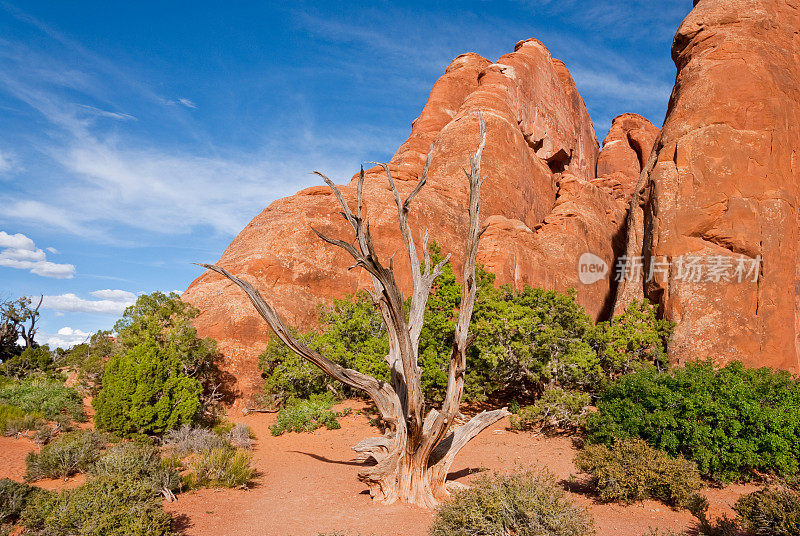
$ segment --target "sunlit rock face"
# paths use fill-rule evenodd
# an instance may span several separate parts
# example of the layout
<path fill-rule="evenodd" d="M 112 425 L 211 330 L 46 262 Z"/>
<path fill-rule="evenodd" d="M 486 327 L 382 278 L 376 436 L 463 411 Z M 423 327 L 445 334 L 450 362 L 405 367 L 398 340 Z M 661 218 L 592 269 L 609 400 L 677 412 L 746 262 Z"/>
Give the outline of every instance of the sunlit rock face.
<path fill-rule="evenodd" d="M 419 243 L 426 228 L 459 269 L 467 221 L 468 186 L 463 172 L 478 143 L 478 110 L 484 113 L 488 140 L 482 162 L 483 183 L 481 217 L 487 228 L 480 245 L 479 260 L 497 276 L 497 284 L 532 285 L 563 291 L 575 287 L 580 302 L 595 319 L 609 314 L 615 291 L 609 277 L 587 285 L 579 281 L 578 260 L 585 251 L 596 255 L 611 268 L 616 256 L 624 252 L 626 217 L 630 197 L 658 130 L 642 117 L 627 113 L 616 120 L 600 152 L 593 125 L 567 68 L 536 39 L 519 42 L 513 51 L 494 63 L 473 53 L 456 57 L 436 83 L 420 116 L 412 122 L 411 134 L 388 163 L 401 194 L 406 195 L 416 186 L 429 150 L 433 151 L 427 185 L 412 205 L 410 221 Z M 353 262 L 344 252 L 321 241 L 311 229 L 350 240 L 353 232 L 339 215 L 335 198 L 327 187 L 318 185 L 272 203 L 235 238 L 219 260 L 220 265 L 254 283 L 290 324 L 304 329 L 315 325 L 318 305 L 368 286 L 368 276 L 359 269 L 347 270 Z M 255 359 L 267 342 L 267 328 L 240 290 L 214 273 L 206 273 L 194 281 L 182 297 L 202 310 L 196 324 L 201 335 L 217 338 L 229 366 L 245 393 L 255 388 L 259 379 Z M 379 254 L 386 265 L 394 254 L 395 273 L 407 294 L 410 290 L 410 267 L 398 229 L 395 204 L 381 168 L 367 169 L 364 191 L 366 210 Z M 354 203 L 355 180 L 341 187 L 344 197 Z"/>
<path fill-rule="evenodd" d="M 678 30 L 671 50 L 678 72 L 662 132 L 641 180 L 642 195 L 633 212 L 633 224 L 628 235 L 628 255 L 669 261 L 671 268 L 648 283 L 624 284 L 619 290 L 618 310 L 632 299 L 645 296 L 658 303 L 665 317 L 678 323 L 669 351 L 674 362 L 710 357 L 720 362 L 739 360 L 750 366 L 771 366 L 799 372 L 798 349 L 798 184 L 800 177 L 800 4 L 797 0 L 700 0 Z M 680 262 L 699 257 L 705 272 L 698 283 Z M 742 262 L 747 270 L 757 265 L 757 273 L 736 273 Z M 708 271 L 724 268 L 730 281 Z"/>

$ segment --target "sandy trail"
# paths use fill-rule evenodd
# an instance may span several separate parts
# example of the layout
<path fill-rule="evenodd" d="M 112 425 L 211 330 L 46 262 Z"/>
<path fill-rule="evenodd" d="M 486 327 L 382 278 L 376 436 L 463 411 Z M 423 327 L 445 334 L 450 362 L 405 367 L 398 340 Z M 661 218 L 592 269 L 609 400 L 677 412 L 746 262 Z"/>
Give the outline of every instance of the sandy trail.
<path fill-rule="evenodd" d="M 251 490 L 202 490 L 181 495 L 176 503 L 166 503 L 166 508 L 180 518 L 181 529 L 188 536 L 234 535 L 239 536 L 301 536 L 340 532 L 351 535 L 378 536 L 422 536 L 427 534 L 432 517 L 431 512 L 401 504 L 387 506 L 374 503 L 356 477 L 359 467 L 350 448 L 365 437 L 379 434 L 364 415 L 354 413 L 341 419 L 342 428 L 338 430 L 320 430 L 313 434 L 289 433 L 276 438 L 270 435 L 268 427 L 275 419 L 274 415 L 255 414 L 235 419 L 249 425 L 256 434 L 255 460 L 260 476 Z M 467 483 L 483 470 L 506 472 L 537 468 L 546 468 L 565 481 L 575 470 L 572 460 L 575 452 L 571 439 L 566 437 L 546 438 L 510 431 L 506 419 L 489 428 L 465 447 L 454 461 L 452 472 L 456 480 Z M 595 518 L 598 536 L 642 536 L 651 526 L 679 531 L 697 526 L 689 512 L 677 512 L 657 502 L 650 501 L 630 506 L 597 503 L 584 495 L 570 493 L 577 503 L 589 508 Z M 721 489 L 706 489 L 713 515 L 731 512 L 729 507 L 739 496 L 757 488 L 753 486 L 734 485 Z M 345 404 L 356 410 L 367 406 L 356 401 Z"/>

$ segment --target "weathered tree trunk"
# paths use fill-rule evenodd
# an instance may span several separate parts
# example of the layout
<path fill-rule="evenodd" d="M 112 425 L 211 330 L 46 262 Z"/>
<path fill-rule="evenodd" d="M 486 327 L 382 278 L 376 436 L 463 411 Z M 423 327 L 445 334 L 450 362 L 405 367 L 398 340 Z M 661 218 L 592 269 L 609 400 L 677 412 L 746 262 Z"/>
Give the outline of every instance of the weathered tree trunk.
<path fill-rule="evenodd" d="M 343 210 L 342 214 L 354 230 L 357 244 L 328 237 L 314 230 L 321 239 L 348 252 L 360 267 L 370 273 L 373 285 L 371 296 L 387 327 L 390 350 L 386 357 L 393 381 L 389 384 L 332 362 L 295 338 L 276 312 L 251 284 L 215 265 L 201 265 L 225 276 L 244 290 L 257 310 L 279 338 L 298 354 L 338 381 L 363 391 L 373 400 L 388 428 L 384 437 L 366 439 L 353 448 L 363 460 L 372 459 L 376 464 L 365 468 L 358 474 L 375 499 L 387 503 L 401 501 L 429 508 L 448 496 L 446 478 L 454 457 L 466 443 L 487 427 L 509 414 L 505 408 L 481 413 L 464 423 L 457 424 L 461 417 L 459 408 L 463 395 L 467 348 L 470 342 L 469 330 L 476 294 L 475 270 L 479 238 L 483 231 L 479 228 L 480 164 L 486 138 L 483 115 L 479 112 L 480 140 L 475 156 L 470 159 L 470 171 L 465 173 L 470 183 L 469 226 L 465 247 L 462 294 L 449 367 L 448 385 L 442 408 L 426 411 L 418 362 L 419 339 L 423 325 L 425 308 L 432 286 L 450 257 L 432 267 L 428 251 L 427 229 L 422 240 L 423 257 L 420 261 L 408 222 L 409 207 L 414 198 L 425 185 L 431 158 L 429 154 L 418 184 L 405 200 L 401 199 L 388 166 L 380 163 L 384 169 L 397 206 L 399 226 L 411 264 L 413 285 L 409 315 L 407 320 L 403 294 L 395 279 L 391 264 L 384 268 L 376 255 L 368 223 L 364 220 L 363 201 L 364 172 L 362 168 L 357 185 L 357 209 L 354 215 L 335 183 L 323 174 L 316 172 L 331 188 Z"/>

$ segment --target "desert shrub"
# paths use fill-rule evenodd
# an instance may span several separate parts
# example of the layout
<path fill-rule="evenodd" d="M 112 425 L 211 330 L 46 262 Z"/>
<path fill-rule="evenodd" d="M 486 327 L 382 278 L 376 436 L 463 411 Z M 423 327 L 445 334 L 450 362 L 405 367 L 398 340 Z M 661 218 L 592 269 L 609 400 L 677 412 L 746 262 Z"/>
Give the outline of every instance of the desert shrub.
<path fill-rule="evenodd" d="M 40 429 L 43 425 L 44 422 L 39 413 L 25 413 L 21 418 L 9 419 L 6 423 L 4 432 L 6 436 L 26 435 L 31 431 Z"/>
<path fill-rule="evenodd" d="M 237 448 L 248 449 L 252 448 L 253 444 L 253 432 L 248 426 L 241 423 L 238 423 L 226 432 L 223 436 L 231 445 Z"/>
<path fill-rule="evenodd" d="M 107 441 L 103 435 L 92 431 L 85 431 L 81 430 L 62 434 L 48 444 L 42 447 L 39 453 L 31 452 L 26 458 L 26 480 L 33 481 L 43 478 L 65 478 L 73 474 L 88 470 L 98 458 L 101 450 Z"/>
<path fill-rule="evenodd" d="M 591 400 L 590 394 L 573 391 L 567 391 L 558 387 L 552 387 L 546 389 L 538 400 L 534 404 L 520 408 L 516 414 L 511 416 L 511 425 L 513 429 L 523 430 L 537 428 L 548 434 L 560 432 L 576 432 L 584 425 Z"/>
<path fill-rule="evenodd" d="M 25 411 L 18 407 L 5 404 L 0 404 L 0 431 L 5 431 L 7 425 L 9 421 L 20 419 L 26 415 Z"/>
<path fill-rule="evenodd" d="M 384 357 L 388 352 L 388 341 L 385 326 L 367 294 L 362 292 L 346 299 L 334 300 L 331 307 L 319 307 L 319 329 L 302 334 L 298 337 L 307 345 L 333 361 L 347 367 L 356 369 L 382 379 L 388 379 L 390 371 Z M 291 398 L 307 398 L 312 395 L 325 393 L 329 386 L 346 395 L 350 393 L 349 388 L 329 377 L 318 368 L 295 354 L 277 338 L 273 338 L 259 358 L 259 365 L 265 377 L 265 393 L 270 403 L 279 405 Z"/>
<path fill-rule="evenodd" d="M 219 434 L 206 428 L 185 425 L 180 428 L 174 430 L 170 430 L 162 439 L 162 443 L 168 453 L 182 458 L 190 454 L 206 452 L 218 448 L 224 448 L 229 446 L 227 441 Z"/>
<path fill-rule="evenodd" d="M 151 445 L 129 442 L 123 442 L 106 451 L 89 470 L 92 475 L 120 479 L 131 479 L 139 482 L 151 489 L 155 495 L 162 494 L 169 498 L 179 488 L 181 481 L 180 477 L 176 470 L 163 461 L 157 448 Z"/>
<path fill-rule="evenodd" d="M 788 489 L 765 489 L 748 494 L 738 499 L 734 506 L 734 510 L 738 515 L 739 524 L 751 534 L 769 536 L 795 536 L 800 534 L 800 495 Z"/>
<path fill-rule="evenodd" d="M 104 369 L 101 387 L 93 402 L 96 411 L 95 422 L 98 428 L 112 432 L 123 437 L 141 437 L 147 435 L 160 435 L 168 430 L 196 422 L 211 401 L 203 395 L 206 388 L 210 389 L 215 376 L 216 343 L 211 339 L 198 337 L 192 322 L 199 312 L 196 308 L 183 302 L 174 294 L 166 295 L 157 292 L 138 297 L 136 304 L 126 309 L 124 315 L 115 325 L 120 349 L 111 355 Z"/>
<path fill-rule="evenodd" d="M 476 337 L 468 352 L 463 398 L 468 401 L 483 401 L 499 394 L 513 398 L 533 399 L 549 385 L 595 393 L 605 381 L 635 369 L 644 363 L 666 364 L 666 346 L 674 324 L 657 318 L 655 308 L 646 301 L 635 302 L 610 322 L 595 323 L 576 300 L 575 290 L 565 294 L 531 287 L 516 289 L 510 286 L 494 287 L 494 275 L 479 266 L 476 273 L 478 287 L 471 330 Z M 388 350 L 388 339 L 380 315 L 365 292 L 320 309 L 319 329 L 298 335 L 303 342 L 335 362 L 385 380 L 390 377 L 384 357 Z M 420 335 L 419 356 L 422 389 L 427 400 L 439 402 L 446 391 L 452 341 L 460 300 L 461 286 L 450 265 L 446 265 L 441 276 L 436 280 L 426 307 L 424 324 Z M 304 398 L 325 392 L 330 386 L 347 396 L 348 389 L 328 377 L 316 367 L 296 355 L 277 339 L 273 339 L 260 357 L 260 366 L 265 378 L 266 405 L 280 405 L 291 397 Z M 434 263 L 444 258 L 437 244 L 431 244 L 431 259 Z"/>
<path fill-rule="evenodd" d="M 592 320 L 575 300 L 576 293 L 572 291 L 566 294 L 529 287 L 519 290 L 506 285 L 498 289 L 486 289 L 484 301 L 480 307 L 476 306 L 472 329 L 476 336 L 473 346 L 473 362 L 484 363 L 490 390 L 510 390 L 515 396 L 532 397 L 542 392 L 545 386 L 555 384 L 567 388 L 586 388 L 597 383 L 601 374 L 600 363 L 592 344 L 595 327 Z"/>
<path fill-rule="evenodd" d="M 92 403 L 96 411 L 94 419 L 96 427 L 122 437 L 138 437 L 162 434 L 168 430 L 196 422 L 201 408 L 200 396 L 202 392 L 202 386 L 196 378 L 185 375 L 181 362 L 163 351 L 153 342 L 146 342 L 111 358 L 105 368 L 102 387 Z"/>
<path fill-rule="evenodd" d="M 56 433 L 54 428 L 49 425 L 45 423 L 43 424 L 37 429 L 32 438 L 35 443 L 40 446 L 48 444 L 52 440 Z"/>
<path fill-rule="evenodd" d="M 681 457 L 674 459 L 662 452 L 654 449 L 642 440 L 634 439 L 625 441 L 617 441 L 610 449 L 604 445 L 588 445 L 575 456 L 575 463 L 578 470 L 589 475 L 589 483 L 599 494 L 601 500 L 631 503 L 649 498 L 659 500 L 673 507 L 690 507 L 695 500 L 696 494 L 703 484 L 696 464 Z"/>
<path fill-rule="evenodd" d="M 303 400 L 291 399 L 278 413 L 275 424 L 270 426 L 271 435 L 278 436 L 285 432 L 311 432 L 323 426 L 329 429 L 337 429 L 341 427 L 337 419 L 349 413 L 347 409 L 341 412 L 337 412 L 330 410 L 337 400 L 329 393 L 321 395 L 313 395 L 308 399 Z"/>
<path fill-rule="evenodd" d="M 666 347 L 674 329 L 674 322 L 657 318 L 657 308 L 646 299 L 642 301 L 633 300 L 624 311 L 607 322 L 598 323 L 595 344 L 601 366 L 607 378 L 614 378 L 632 371 L 644 363 L 652 363 L 662 370 L 668 368 L 668 359 Z"/>
<path fill-rule="evenodd" d="M 430 536 L 502 536 L 581 536 L 594 534 L 593 523 L 589 514 L 564 497 L 565 492 L 556 485 L 555 478 L 547 473 L 528 472 L 523 474 L 506 476 L 498 475 L 480 478 L 472 487 L 456 493 L 452 500 L 439 506 L 430 530 Z"/>
<path fill-rule="evenodd" d="M 53 354 L 47 345 L 24 348 L 20 353 L 3 361 L 0 365 L 0 373 L 16 379 L 22 379 L 33 373 L 50 373 L 54 370 L 55 366 Z"/>
<path fill-rule="evenodd" d="M 4 404 L 0 404 L 0 433 L 8 436 L 12 436 L 39 428 L 42 424 L 42 414 L 38 413 L 27 413 L 19 407 Z"/>
<path fill-rule="evenodd" d="M 81 487 L 56 493 L 40 493 L 29 501 L 21 520 L 32 534 L 44 536 L 168 536 L 172 536 L 170 515 L 163 511 L 160 501 L 154 497 L 151 489 L 145 484 L 128 479 L 118 479 L 102 477 L 91 479 Z"/>
<path fill-rule="evenodd" d="M 668 372 L 661 372 L 652 367 L 623 376 L 603 391 L 597 402 L 598 412 L 590 416 L 586 425 L 589 442 L 611 444 L 615 438 L 640 437 L 654 447 L 675 456 L 681 455 L 696 462 L 702 474 L 723 480 L 747 478 L 754 472 L 770 472 L 782 475 L 793 475 L 798 472 L 800 453 L 800 384 L 789 373 L 766 368 L 748 369 L 737 361 L 717 370 L 710 362 L 695 362 Z"/>
<path fill-rule="evenodd" d="M 84 421 L 85 417 L 81 395 L 74 389 L 65 386 L 59 381 L 35 378 L 30 378 L 22 381 L 9 383 L 0 387 L 0 404 L 5 404 L 15 406 L 23 410 L 27 413 L 40 413 L 45 419 L 54 420 L 60 416 L 64 415 L 76 421 Z"/>
<path fill-rule="evenodd" d="M 37 489 L 29 485 L 15 482 L 7 478 L 2 478 L 0 481 L 0 525 L 5 523 L 14 522 L 18 520 L 30 497 L 35 494 Z"/>
<path fill-rule="evenodd" d="M 247 483 L 255 476 L 255 470 L 252 466 L 252 453 L 228 446 L 204 451 L 191 458 L 188 463 L 188 472 L 183 479 L 188 488 L 209 487 L 225 487 L 229 488 L 246 487 Z"/>

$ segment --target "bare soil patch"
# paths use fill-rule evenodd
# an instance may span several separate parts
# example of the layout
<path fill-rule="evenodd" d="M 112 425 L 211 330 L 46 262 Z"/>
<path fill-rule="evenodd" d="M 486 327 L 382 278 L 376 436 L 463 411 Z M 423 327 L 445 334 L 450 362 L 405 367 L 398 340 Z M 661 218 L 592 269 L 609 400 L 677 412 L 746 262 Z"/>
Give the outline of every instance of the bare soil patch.
<path fill-rule="evenodd" d="M 232 419 L 249 425 L 257 437 L 254 460 L 260 475 L 250 490 L 201 490 L 181 494 L 175 503 L 164 502 L 165 509 L 176 517 L 178 527 L 185 536 L 313 536 L 323 533 L 340 532 L 355 536 L 426 536 L 433 514 L 429 511 L 401 504 L 385 505 L 374 503 L 356 477 L 360 466 L 351 447 L 365 437 L 380 434 L 358 410 L 367 408 L 363 402 L 347 401 L 340 407 L 350 407 L 354 412 L 340 419 L 342 428 L 338 430 L 319 430 L 312 434 L 292 433 L 273 438 L 268 429 L 277 417 L 273 414 L 230 415 Z M 598 536 L 641 536 L 651 527 L 678 531 L 696 528 L 696 520 L 687 512 L 673 510 L 659 502 L 649 501 L 629 506 L 599 503 L 570 482 L 570 475 L 576 473 L 572 461 L 576 450 L 570 437 L 545 437 L 508 430 L 508 419 L 504 419 L 481 434 L 462 450 L 452 467 L 451 478 L 467 484 L 483 471 L 509 472 L 546 467 L 571 490 L 569 494 L 579 504 L 590 509 L 596 523 Z M 38 447 L 28 438 L 0 437 L 0 476 L 23 482 L 26 455 Z M 733 514 L 730 507 L 740 495 L 759 489 L 754 485 L 731 485 L 721 489 L 710 488 L 703 491 L 709 499 L 711 517 Z M 74 488 L 86 481 L 83 474 L 66 480 L 47 480 L 36 482 L 37 486 L 53 490 Z"/>
<path fill-rule="evenodd" d="M 250 426 L 258 438 L 254 457 L 260 476 L 251 490 L 202 490 L 181 495 L 176 503 L 164 503 L 167 510 L 181 516 L 182 529 L 187 536 L 216 536 L 220 534 L 240 536 L 304 536 L 339 531 L 349 535 L 380 536 L 422 536 L 427 534 L 433 513 L 417 508 L 398 504 L 386 506 L 374 503 L 356 477 L 360 464 L 354 461 L 352 446 L 365 437 L 379 434 L 364 414 L 356 414 L 365 404 L 349 401 L 344 404 L 355 412 L 341 419 L 342 428 L 338 430 L 319 430 L 313 434 L 290 433 L 277 437 L 270 436 L 268 426 L 274 422 L 276 415 L 258 414 L 231 417 Z M 485 431 L 462 450 L 452 467 L 451 477 L 467 484 L 483 471 L 511 472 L 533 468 L 547 468 L 566 483 L 575 470 L 572 460 L 576 450 L 569 437 L 546 438 L 508 430 L 509 422 L 505 419 Z M 630 506 L 598 503 L 584 494 L 569 492 L 577 503 L 589 508 L 595 518 L 598 536 L 641 536 L 650 526 L 678 531 L 695 527 L 697 521 L 686 511 L 679 512 L 653 500 Z M 713 516 L 732 513 L 730 506 L 738 497 L 758 488 L 750 485 L 734 485 L 721 489 L 706 489 Z"/>

